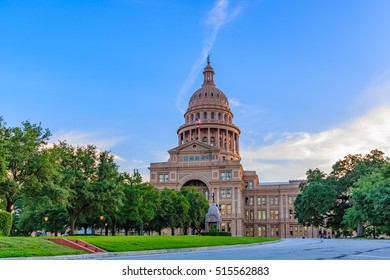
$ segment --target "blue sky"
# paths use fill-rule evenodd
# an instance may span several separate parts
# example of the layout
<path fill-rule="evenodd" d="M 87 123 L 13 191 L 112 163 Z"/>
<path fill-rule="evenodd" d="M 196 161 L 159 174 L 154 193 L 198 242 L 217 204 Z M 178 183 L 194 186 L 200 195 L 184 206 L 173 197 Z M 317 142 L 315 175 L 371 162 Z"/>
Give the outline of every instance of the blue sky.
<path fill-rule="evenodd" d="M 147 180 L 149 163 L 167 160 L 167 151 L 177 145 L 176 129 L 184 122 L 183 115 L 191 95 L 202 83 L 202 72 L 207 54 L 212 52 L 211 61 L 214 68 L 216 85 L 228 96 L 234 116 L 233 122 L 241 128 L 241 154 L 245 169 L 257 171 L 261 181 L 284 181 L 303 177 L 307 169 L 318 167 L 328 172 L 335 161 L 350 153 L 366 153 L 377 147 L 390 156 L 390 16 L 390 1 L 321 0 L 315 1 L 264 0 L 244 1 L 215 0 L 185 1 L 120 0 L 104 1 L 12 1 L 0 0 L 0 114 L 8 124 L 15 126 L 28 119 L 50 129 L 53 135 L 50 141 L 65 140 L 74 145 L 94 144 L 115 154 L 122 171 L 140 170 Z"/>

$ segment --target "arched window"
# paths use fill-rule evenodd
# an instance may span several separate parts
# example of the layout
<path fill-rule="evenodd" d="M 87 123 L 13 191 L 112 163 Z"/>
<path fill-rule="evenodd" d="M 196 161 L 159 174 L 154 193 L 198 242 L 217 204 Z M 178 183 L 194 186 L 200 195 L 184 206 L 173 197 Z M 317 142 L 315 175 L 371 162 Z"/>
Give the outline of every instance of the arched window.
<path fill-rule="evenodd" d="M 224 119 L 225 123 L 227 120 L 227 116 L 228 115 L 224 114 Z"/>
<path fill-rule="evenodd" d="M 221 120 L 221 113 L 218 113 L 218 120 Z"/>
<path fill-rule="evenodd" d="M 210 141 L 210 145 L 213 146 L 215 146 L 215 138 L 213 137 L 211 137 Z"/>
<path fill-rule="evenodd" d="M 211 119 L 214 119 L 215 117 L 215 116 L 214 112 L 211 112 Z"/>
<path fill-rule="evenodd" d="M 205 94 L 205 97 L 207 97 L 207 91 Z"/>
<path fill-rule="evenodd" d="M 203 138 L 203 143 L 206 144 L 207 144 L 207 137 L 205 135 Z"/>
<path fill-rule="evenodd" d="M 203 119 L 207 119 L 207 112 L 204 112 L 203 117 Z"/>
<path fill-rule="evenodd" d="M 198 111 L 197 116 L 197 118 L 200 119 L 200 113 Z"/>
<path fill-rule="evenodd" d="M 194 121 L 194 114 L 192 114 L 191 117 L 191 121 Z"/>

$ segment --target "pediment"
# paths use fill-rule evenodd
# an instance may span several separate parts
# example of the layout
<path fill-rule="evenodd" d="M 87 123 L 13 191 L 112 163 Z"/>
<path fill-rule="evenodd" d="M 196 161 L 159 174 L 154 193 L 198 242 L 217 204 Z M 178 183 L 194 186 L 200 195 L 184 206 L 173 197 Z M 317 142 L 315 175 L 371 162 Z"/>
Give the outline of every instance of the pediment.
<path fill-rule="evenodd" d="M 182 145 L 176 147 L 168 151 L 170 155 L 171 154 L 188 153 L 198 152 L 196 153 L 217 153 L 221 150 L 220 149 L 216 147 L 208 145 L 196 140 L 194 140 L 189 142 Z"/>

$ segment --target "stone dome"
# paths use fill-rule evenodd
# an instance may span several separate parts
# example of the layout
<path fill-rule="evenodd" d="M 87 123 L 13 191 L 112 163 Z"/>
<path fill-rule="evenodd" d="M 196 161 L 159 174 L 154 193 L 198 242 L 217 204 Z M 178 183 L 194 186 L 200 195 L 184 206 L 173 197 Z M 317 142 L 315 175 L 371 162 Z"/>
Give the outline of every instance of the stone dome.
<path fill-rule="evenodd" d="M 214 75 L 214 70 L 210 64 L 210 60 L 208 58 L 207 65 L 203 70 L 204 77 L 204 81 L 202 87 L 195 91 L 191 97 L 189 101 L 188 110 L 189 111 L 198 107 L 203 107 L 208 106 L 215 107 L 226 110 L 230 110 L 229 105 L 228 99 L 222 91 L 215 86 L 213 77 Z"/>

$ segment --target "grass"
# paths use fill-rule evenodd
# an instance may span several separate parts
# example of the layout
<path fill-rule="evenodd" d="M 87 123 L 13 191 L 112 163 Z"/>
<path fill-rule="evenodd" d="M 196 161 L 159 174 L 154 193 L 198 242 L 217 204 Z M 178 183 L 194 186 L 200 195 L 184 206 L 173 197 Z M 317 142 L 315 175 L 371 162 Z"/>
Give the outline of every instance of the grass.
<path fill-rule="evenodd" d="M 132 251 L 151 250 L 200 247 L 258 243 L 277 240 L 278 238 L 235 237 L 206 236 L 67 236 L 68 239 L 78 239 L 83 240 L 91 244 L 110 252 L 121 252 Z M 58 245 L 52 242 L 39 237 L 0 237 L 0 258 L 21 257 L 48 256 L 65 255 L 82 254 L 85 252 Z"/>
<path fill-rule="evenodd" d="M 258 243 L 277 240 L 279 238 L 267 238 L 245 237 L 231 237 L 209 236 L 75 236 L 68 239 L 80 239 L 110 252 L 121 252 L 132 251 L 151 250 L 183 248 L 229 245 Z"/>
<path fill-rule="evenodd" d="M 27 237 L 0 237 L 0 258 L 21 257 L 48 256 L 65 255 L 69 255 L 82 254 L 85 252 L 58 245 L 50 241 L 41 238 Z"/>

